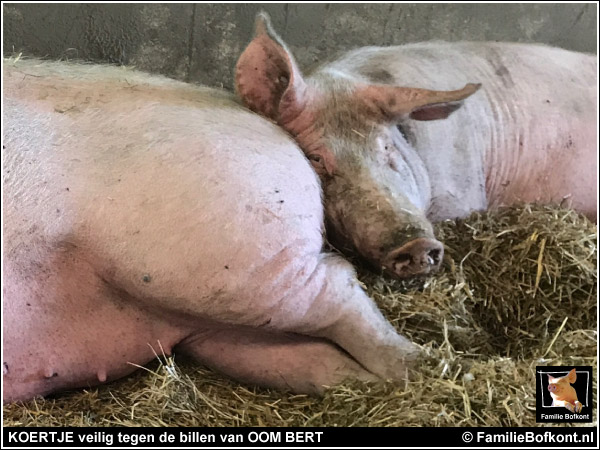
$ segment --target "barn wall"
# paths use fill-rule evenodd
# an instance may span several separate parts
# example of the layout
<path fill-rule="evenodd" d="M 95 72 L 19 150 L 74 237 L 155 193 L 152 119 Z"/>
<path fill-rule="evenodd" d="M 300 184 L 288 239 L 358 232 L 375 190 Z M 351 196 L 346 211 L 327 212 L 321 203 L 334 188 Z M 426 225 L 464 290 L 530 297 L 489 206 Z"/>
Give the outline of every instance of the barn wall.
<path fill-rule="evenodd" d="M 365 45 L 387 45 L 434 39 L 451 40 L 494 40 L 545 43 L 573 50 L 597 53 L 597 4 L 582 4 L 300 4 L 4 4 L 4 56 L 10 56 L 14 52 L 53 58 L 72 58 L 134 65 L 144 70 L 213 86 L 232 87 L 232 70 L 239 55 L 251 37 L 256 12 L 262 8 L 270 13 L 276 28 L 292 49 L 301 67 L 307 68 L 339 51 Z"/>

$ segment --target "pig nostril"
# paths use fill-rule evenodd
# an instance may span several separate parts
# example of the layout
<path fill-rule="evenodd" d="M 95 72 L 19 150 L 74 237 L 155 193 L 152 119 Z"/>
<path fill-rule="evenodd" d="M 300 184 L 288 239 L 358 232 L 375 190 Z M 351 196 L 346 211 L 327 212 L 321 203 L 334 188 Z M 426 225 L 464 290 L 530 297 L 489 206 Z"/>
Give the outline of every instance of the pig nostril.
<path fill-rule="evenodd" d="M 385 259 L 384 265 L 400 277 L 406 277 L 418 275 L 424 275 L 432 273 L 438 269 L 443 258 L 444 250 L 442 244 L 435 240 L 427 238 L 417 238 L 390 252 Z"/>
<path fill-rule="evenodd" d="M 438 249 L 433 249 L 428 252 L 427 260 L 430 265 L 438 265 L 440 262 L 440 257 L 441 251 Z"/>
<path fill-rule="evenodd" d="M 402 266 L 404 266 L 410 263 L 412 259 L 411 255 L 406 253 L 401 253 L 397 255 L 396 254 L 395 260 L 394 258 L 396 264 L 398 264 Z"/>

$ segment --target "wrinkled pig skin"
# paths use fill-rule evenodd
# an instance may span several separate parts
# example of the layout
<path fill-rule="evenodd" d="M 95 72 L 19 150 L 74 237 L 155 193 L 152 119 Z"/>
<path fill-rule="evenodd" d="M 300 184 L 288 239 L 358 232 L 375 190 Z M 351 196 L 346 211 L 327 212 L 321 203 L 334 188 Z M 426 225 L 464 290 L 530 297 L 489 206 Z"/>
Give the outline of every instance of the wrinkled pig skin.
<path fill-rule="evenodd" d="M 155 358 L 153 351 L 186 354 L 243 382 L 313 394 L 346 378 L 404 380 L 417 348 L 398 334 L 360 287 L 350 264 L 337 256 L 322 252 L 323 210 L 319 179 L 295 142 L 277 126 L 240 106 L 230 94 L 115 67 L 22 60 L 5 64 L 4 85 L 3 188 L 4 192 L 3 349 L 4 402 L 11 402 L 66 389 L 89 386 L 122 377 Z"/>
<path fill-rule="evenodd" d="M 277 35 L 264 12 L 257 17 L 255 37 L 241 55 L 236 68 L 236 91 L 249 108 L 273 120 L 294 136 L 322 178 L 329 237 L 357 250 L 365 259 L 399 277 L 428 274 L 438 269 L 443 250 L 434 237 L 430 223 L 467 216 L 472 211 L 521 202 L 564 203 L 596 220 L 597 208 L 597 57 L 541 45 L 483 42 L 425 42 L 392 47 L 365 47 L 351 51 L 303 76 L 285 42 Z"/>

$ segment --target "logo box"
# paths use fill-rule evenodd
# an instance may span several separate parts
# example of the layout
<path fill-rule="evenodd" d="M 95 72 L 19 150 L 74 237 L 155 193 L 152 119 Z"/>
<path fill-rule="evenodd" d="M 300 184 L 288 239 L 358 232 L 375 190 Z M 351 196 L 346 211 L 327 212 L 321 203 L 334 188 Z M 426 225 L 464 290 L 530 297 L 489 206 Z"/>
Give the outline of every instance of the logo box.
<path fill-rule="evenodd" d="M 593 389 L 592 366 L 536 366 L 536 422 L 541 423 L 577 423 L 592 422 L 593 418 Z M 577 397 L 577 401 L 581 403 L 581 411 L 572 411 L 566 407 L 558 400 L 559 406 L 555 406 L 550 386 L 550 377 L 554 378 L 553 383 L 558 383 L 563 386 L 570 386 L 575 390 Z M 575 368 L 576 379 L 574 383 L 569 383 L 568 375 Z M 565 378 L 559 381 L 558 378 Z"/>

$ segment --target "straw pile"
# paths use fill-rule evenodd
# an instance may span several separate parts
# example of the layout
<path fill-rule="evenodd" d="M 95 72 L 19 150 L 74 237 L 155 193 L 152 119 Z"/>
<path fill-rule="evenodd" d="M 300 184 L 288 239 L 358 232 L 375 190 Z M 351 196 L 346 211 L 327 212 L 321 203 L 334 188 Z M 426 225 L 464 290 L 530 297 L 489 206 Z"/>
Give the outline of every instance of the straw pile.
<path fill-rule="evenodd" d="M 355 382 L 330 389 L 322 399 L 245 387 L 189 362 L 168 360 L 154 363 L 130 377 L 110 385 L 4 407 L 4 425 L 44 425 L 239 426 L 535 426 L 535 365 L 592 365 L 597 371 L 597 277 L 596 226 L 572 211 L 553 207 L 525 206 L 504 209 L 484 214 L 475 213 L 467 219 L 439 224 L 437 234 L 447 247 L 443 272 L 425 281 L 403 283 L 387 279 L 359 268 L 360 277 L 369 293 L 400 331 L 422 346 L 426 355 L 420 363 L 415 379 L 405 388 L 390 384 L 368 385 Z"/>

